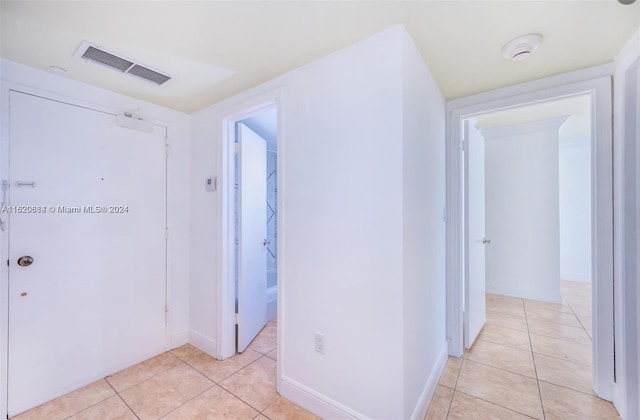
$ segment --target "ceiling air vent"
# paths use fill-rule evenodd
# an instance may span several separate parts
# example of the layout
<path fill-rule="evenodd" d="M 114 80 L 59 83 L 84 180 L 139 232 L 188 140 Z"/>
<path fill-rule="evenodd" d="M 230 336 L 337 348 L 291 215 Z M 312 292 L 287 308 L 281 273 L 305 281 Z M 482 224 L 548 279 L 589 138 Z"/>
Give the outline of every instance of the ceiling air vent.
<path fill-rule="evenodd" d="M 75 58 L 81 59 L 87 62 L 91 62 L 105 66 L 122 73 L 127 74 L 159 86 L 165 83 L 172 78 L 168 75 L 152 69 L 146 66 L 129 59 L 124 58 L 86 41 L 84 41 L 74 55 Z"/>

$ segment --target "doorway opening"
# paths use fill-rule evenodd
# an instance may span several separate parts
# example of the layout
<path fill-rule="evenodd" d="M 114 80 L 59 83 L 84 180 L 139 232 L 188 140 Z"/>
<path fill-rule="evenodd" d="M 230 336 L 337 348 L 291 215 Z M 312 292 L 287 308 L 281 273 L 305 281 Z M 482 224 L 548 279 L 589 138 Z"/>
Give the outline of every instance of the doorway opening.
<path fill-rule="evenodd" d="M 591 364 L 592 310 L 591 189 L 591 98 L 586 94 L 482 114 L 463 121 L 462 131 L 465 137 L 464 158 L 465 259 L 466 265 L 464 273 L 465 345 L 472 360 L 475 356 L 473 345 L 500 352 L 503 344 L 532 350 L 533 360 L 537 363 L 538 376 L 561 386 L 569 386 L 590 393 L 592 386 Z M 568 375 L 555 375 L 564 368 Z"/>
<path fill-rule="evenodd" d="M 448 218 L 461 221 L 458 229 L 448 223 L 448 333 L 451 356 L 461 357 L 478 336 L 495 344 L 502 336 L 512 347 L 530 350 L 534 364 L 548 356 L 551 347 L 559 351 L 545 362 L 572 362 L 592 368 L 593 373 L 584 392 L 595 391 L 601 398 L 611 400 L 614 380 L 612 223 L 611 108 L 610 77 L 513 95 L 513 90 L 504 98 L 453 108 L 449 125 Z M 583 352 L 561 342 L 561 334 L 573 334 L 567 342 L 581 340 L 590 348 Z"/>
<path fill-rule="evenodd" d="M 236 329 L 236 351 L 241 353 L 255 340 L 263 341 L 276 337 L 268 334 L 257 338 L 259 332 L 268 324 L 271 330 L 276 325 L 277 299 L 277 109 L 272 107 L 254 114 L 236 123 L 235 190 L 235 302 L 237 318 Z M 269 343 L 254 343 L 265 351 Z"/>
<path fill-rule="evenodd" d="M 276 360 L 278 351 L 278 315 L 281 297 L 282 275 L 278 270 L 283 238 L 277 230 L 282 226 L 281 161 L 280 157 L 282 140 L 279 110 L 279 93 L 276 91 L 248 100 L 230 108 L 221 118 L 222 139 L 220 161 L 220 176 L 219 188 L 221 248 L 219 266 L 217 358 L 223 360 L 250 349 Z"/>

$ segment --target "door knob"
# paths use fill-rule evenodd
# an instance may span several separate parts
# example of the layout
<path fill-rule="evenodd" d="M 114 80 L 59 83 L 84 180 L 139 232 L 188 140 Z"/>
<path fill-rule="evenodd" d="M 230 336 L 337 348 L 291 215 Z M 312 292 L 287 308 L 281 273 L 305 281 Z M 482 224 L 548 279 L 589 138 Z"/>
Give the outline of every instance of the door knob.
<path fill-rule="evenodd" d="M 483 244 L 487 244 L 491 243 L 491 240 L 489 239 L 483 238 L 482 242 Z"/>
<path fill-rule="evenodd" d="M 31 265 L 34 261 L 33 257 L 29 256 L 21 256 L 17 261 L 18 265 L 23 267 L 27 267 Z"/>
<path fill-rule="evenodd" d="M 266 246 L 271 243 L 270 242 L 270 240 L 269 242 L 266 238 L 265 240 L 264 238 L 263 245 Z"/>

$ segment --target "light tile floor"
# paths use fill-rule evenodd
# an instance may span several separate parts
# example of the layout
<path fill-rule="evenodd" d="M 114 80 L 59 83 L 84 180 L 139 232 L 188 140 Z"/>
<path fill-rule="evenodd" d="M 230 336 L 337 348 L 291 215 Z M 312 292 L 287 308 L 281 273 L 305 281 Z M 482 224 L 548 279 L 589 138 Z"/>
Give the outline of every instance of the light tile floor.
<path fill-rule="evenodd" d="M 17 420 L 45 419 L 104 420 L 127 419 L 255 419 L 317 419 L 313 415 L 278 395 L 276 391 L 276 321 L 271 321 L 260 333 L 245 352 L 223 361 L 217 360 L 188 344 L 162 354 L 35 408 L 16 417 Z"/>
<path fill-rule="evenodd" d="M 595 396 L 592 390 L 591 347 L 591 283 L 564 281 L 561 284 L 563 299 L 562 305 L 487 294 L 487 321 L 475 343 L 461 358 L 449 358 L 425 419 L 556 419 L 579 418 L 615 419 L 620 417 L 612 404 Z"/>

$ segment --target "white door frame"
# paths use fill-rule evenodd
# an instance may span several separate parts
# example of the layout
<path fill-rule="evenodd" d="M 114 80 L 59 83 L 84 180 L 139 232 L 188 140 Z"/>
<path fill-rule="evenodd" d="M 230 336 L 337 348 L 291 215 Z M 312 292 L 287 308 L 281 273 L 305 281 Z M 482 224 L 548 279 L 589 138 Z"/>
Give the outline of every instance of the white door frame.
<path fill-rule="evenodd" d="M 48 100 L 55 101 L 112 115 L 123 115 L 125 110 L 114 103 L 109 105 L 96 103 L 60 94 L 56 92 L 33 87 L 7 80 L 0 80 L 0 87 L 0 154 L 0 179 L 9 180 L 10 151 L 10 132 L 9 128 L 10 112 L 10 92 L 13 91 L 35 96 Z M 0 264 L 0 416 L 8 415 L 7 399 L 8 389 L 8 358 L 9 302 L 9 267 L 5 264 Z M 0 230 L 0 261 L 9 260 L 9 236 L 10 226 L 6 215 L 0 215 L 0 220 L 4 225 L 4 230 Z M 168 307 L 172 301 L 172 268 L 170 260 L 170 246 L 167 238 L 165 257 L 165 276 L 166 294 L 165 303 Z M 167 316 L 165 324 L 165 349 L 169 350 L 172 340 L 172 316 Z M 164 120 L 151 117 L 147 119 L 151 123 L 165 128 L 168 142 L 169 132 L 175 129 L 175 125 Z M 165 201 L 167 222 L 169 224 L 169 210 L 167 202 L 169 198 L 169 187 L 168 183 L 169 167 L 169 160 L 167 154 L 165 167 L 166 197 Z M 124 102 L 119 98 L 107 97 L 104 102 Z M 0 184 L 0 196 L 2 192 Z"/>
<path fill-rule="evenodd" d="M 593 350 L 593 386 L 598 396 L 608 400 L 612 400 L 614 383 L 613 284 L 613 217 L 612 104 L 611 83 L 612 69 L 609 64 L 576 72 L 530 82 L 453 101 L 447 104 L 447 135 L 446 139 L 447 181 L 447 333 L 450 355 L 458 357 L 463 354 L 463 310 L 462 303 L 464 258 L 462 251 L 464 243 L 461 229 L 463 213 L 462 202 L 462 167 L 460 136 L 460 123 L 463 119 L 494 111 L 584 94 L 590 95 L 592 102 L 592 256 Z"/>
<path fill-rule="evenodd" d="M 634 82 L 626 79 L 630 71 L 636 71 L 640 65 L 640 27 L 619 53 L 615 61 L 614 90 L 614 107 L 615 111 L 614 132 L 615 172 L 614 176 L 615 218 L 615 239 L 616 319 L 616 385 L 614 402 L 622 418 L 638 418 L 640 414 L 640 375 L 638 371 L 640 364 L 640 288 L 639 282 L 640 240 L 638 233 L 639 215 L 628 209 L 640 200 L 640 182 L 636 181 L 640 165 L 640 148 L 638 144 L 640 137 L 640 99 L 637 95 L 640 90 L 640 78 Z M 636 124 L 635 133 L 631 122 L 635 117 Z M 631 114 L 635 108 L 636 115 Z"/>
<path fill-rule="evenodd" d="M 283 154 L 283 136 L 281 110 L 281 97 L 279 89 L 266 94 L 245 100 L 226 109 L 219 118 L 219 125 L 222 131 L 221 136 L 219 160 L 220 176 L 218 187 L 220 196 L 218 201 L 220 216 L 218 220 L 219 225 L 221 252 L 218 253 L 218 295 L 217 337 L 218 359 L 222 360 L 233 356 L 236 352 L 235 337 L 235 270 L 234 193 L 235 171 L 235 123 L 274 106 L 277 110 L 277 149 L 278 153 L 277 166 L 278 179 L 277 214 L 277 223 L 279 230 L 277 237 L 277 250 L 283 249 L 284 239 L 283 230 L 284 208 L 282 204 L 284 195 L 282 162 Z M 278 305 L 278 360 L 281 360 L 280 329 L 282 320 L 281 311 L 284 294 L 283 277 L 280 269 L 277 274 L 278 294 L 277 299 Z M 282 267 L 282 252 L 277 252 L 277 267 Z M 280 363 L 278 363 L 278 378 L 280 378 Z"/>

